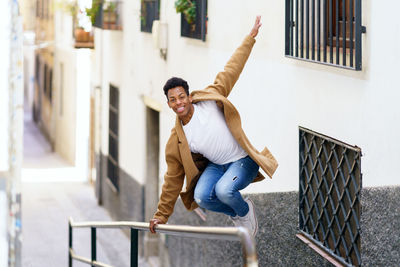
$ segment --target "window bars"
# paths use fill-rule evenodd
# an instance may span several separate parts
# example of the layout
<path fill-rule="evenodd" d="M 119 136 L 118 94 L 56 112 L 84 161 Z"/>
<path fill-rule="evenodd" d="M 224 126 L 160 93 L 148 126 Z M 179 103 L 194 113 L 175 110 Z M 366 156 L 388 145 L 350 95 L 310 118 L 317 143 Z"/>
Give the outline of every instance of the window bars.
<path fill-rule="evenodd" d="M 110 84 L 109 114 L 109 136 L 108 153 L 107 176 L 117 191 L 119 190 L 119 166 L 118 162 L 119 146 L 119 93 L 118 88 Z"/>
<path fill-rule="evenodd" d="M 361 0 L 285 0 L 286 5 L 285 32 L 285 55 L 292 58 L 356 70 L 362 70 L 362 51 L 361 34 L 366 32 L 366 28 L 361 25 Z"/>
<path fill-rule="evenodd" d="M 337 262 L 347 266 L 361 266 L 361 260 L 360 249 L 361 245 L 360 236 L 360 221 L 361 207 L 360 203 L 361 181 L 361 150 L 357 147 L 353 147 L 333 139 L 300 127 L 299 132 L 299 169 L 299 227 L 300 233 L 321 249 Z"/>

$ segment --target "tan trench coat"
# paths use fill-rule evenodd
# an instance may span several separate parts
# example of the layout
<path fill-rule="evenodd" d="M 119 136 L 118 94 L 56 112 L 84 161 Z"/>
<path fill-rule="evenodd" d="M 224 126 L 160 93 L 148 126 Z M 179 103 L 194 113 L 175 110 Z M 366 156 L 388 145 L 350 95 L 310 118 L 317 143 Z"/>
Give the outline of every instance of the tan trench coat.
<path fill-rule="evenodd" d="M 173 212 L 175 203 L 179 194 L 187 210 L 192 210 L 199 206 L 194 200 L 194 191 L 197 181 L 209 161 L 200 154 L 191 153 L 179 118 L 177 116 L 175 126 L 172 130 L 171 135 L 166 146 L 166 152 L 167 171 L 164 177 L 164 182 L 157 210 L 153 217 L 166 223 L 169 217 Z M 215 100 L 224 113 L 226 122 L 233 136 L 241 146 L 248 154 L 265 172 L 271 178 L 277 167 L 278 163 L 266 147 L 260 152 L 252 146 L 245 134 L 241 126 L 241 120 L 238 112 L 231 102 L 227 98 L 238 78 L 249 56 L 255 41 L 251 36 L 246 36 L 242 44 L 234 53 L 228 62 L 225 66 L 223 71 L 218 74 L 213 84 L 203 90 L 193 91 L 191 94 L 194 103 L 201 101 L 211 100 Z M 259 181 L 265 179 L 260 172 L 253 182 Z M 186 186 L 185 191 L 181 192 L 184 182 L 185 175 L 186 177 Z"/>

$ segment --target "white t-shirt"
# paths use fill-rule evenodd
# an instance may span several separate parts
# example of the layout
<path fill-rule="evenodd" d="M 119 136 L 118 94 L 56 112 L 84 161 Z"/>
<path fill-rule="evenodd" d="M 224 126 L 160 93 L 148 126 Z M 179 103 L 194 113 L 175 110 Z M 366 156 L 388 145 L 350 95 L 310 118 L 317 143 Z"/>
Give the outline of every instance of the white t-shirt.
<path fill-rule="evenodd" d="M 221 165 L 235 161 L 247 156 L 247 154 L 237 142 L 232 135 L 226 123 L 223 113 L 217 105 L 215 101 L 202 101 L 192 105 L 194 106 L 194 113 L 190 121 L 185 125 L 183 127 L 191 152 L 201 154 L 212 162 Z"/>

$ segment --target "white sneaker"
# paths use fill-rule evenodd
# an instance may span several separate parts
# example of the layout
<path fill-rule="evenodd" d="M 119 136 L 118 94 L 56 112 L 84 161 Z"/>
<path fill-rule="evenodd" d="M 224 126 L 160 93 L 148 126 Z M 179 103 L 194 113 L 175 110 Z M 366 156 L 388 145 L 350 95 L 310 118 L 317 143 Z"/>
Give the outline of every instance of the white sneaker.
<path fill-rule="evenodd" d="M 232 221 L 235 227 L 243 226 L 241 224 L 240 218 L 237 214 L 235 217 L 230 216 L 230 218 Z"/>
<path fill-rule="evenodd" d="M 257 218 L 255 212 L 254 204 L 251 199 L 247 198 L 245 200 L 247 203 L 249 207 L 249 211 L 245 216 L 241 217 L 239 217 L 240 224 L 248 229 L 249 229 L 250 233 L 255 237 L 258 231 L 258 223 Z"/>

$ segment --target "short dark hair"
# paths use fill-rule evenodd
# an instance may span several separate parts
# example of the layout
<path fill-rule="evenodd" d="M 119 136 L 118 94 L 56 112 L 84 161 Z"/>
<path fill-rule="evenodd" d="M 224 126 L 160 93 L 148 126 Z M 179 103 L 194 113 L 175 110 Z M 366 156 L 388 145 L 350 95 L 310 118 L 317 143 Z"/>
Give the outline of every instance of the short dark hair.
<path fill-rule="evenodd" d="M 189 86 L 187 82 L 181 78 L 175 77 L 171 77 L 173 78 L 168 79 L 163 88 L 165 94 L 168 100 L 168 90 L 177 87 L 183 87 L 187 95 L 189 95 Z"/>

